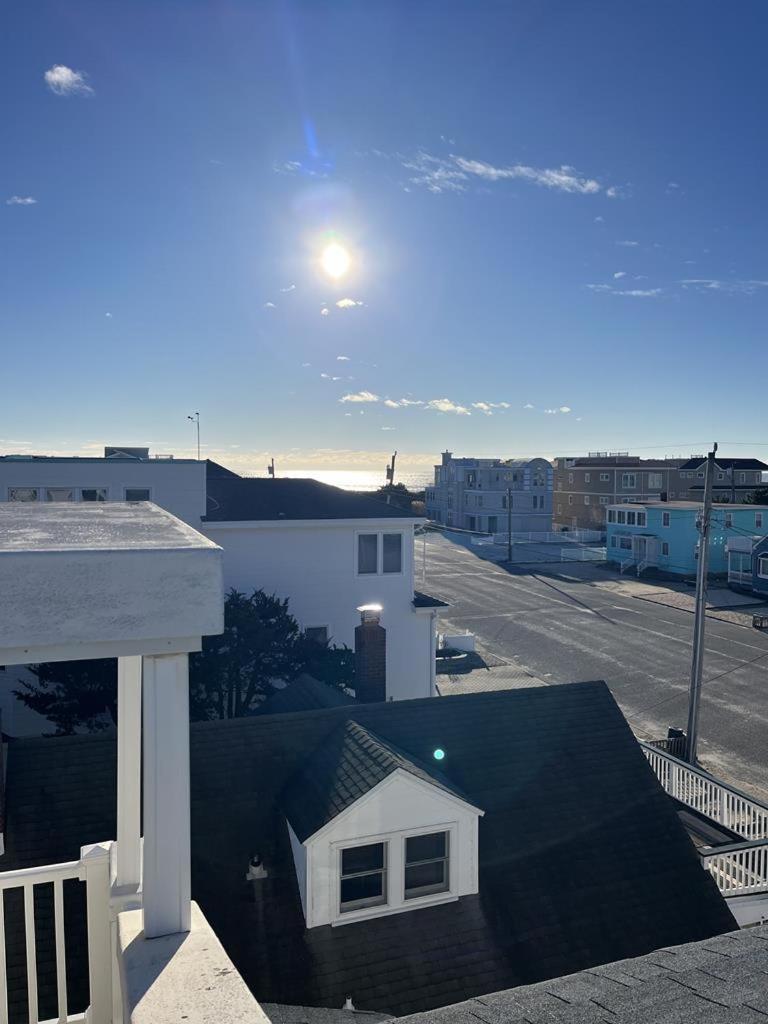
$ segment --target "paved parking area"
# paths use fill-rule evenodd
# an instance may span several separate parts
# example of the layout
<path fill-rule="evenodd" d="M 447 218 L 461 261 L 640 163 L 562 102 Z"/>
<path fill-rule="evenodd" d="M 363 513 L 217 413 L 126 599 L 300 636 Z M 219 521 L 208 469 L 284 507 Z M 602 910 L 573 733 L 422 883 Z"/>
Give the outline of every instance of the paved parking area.
<path fill-rule="evenodd" d="M 441 534 L 427 534 L 426 581 L 421 578 L 421 550 L 417 564 L 417 587 L 450 602 L 439 618 L 441 631 L 471 630 L 477 635 L 480 647 L 505 663 L 511 682 L 525 673 L 550 683 L 605 679 L 636 733 L 643 739 L 664 736 L 669 725 L 686 726 L 693 616 L 686 610 L 638 599 L 605 583 L 616 582 L 604 570 L 582 563 L 501 566 Z M 714 773 L 768 801 L 768 635 L 708 616 L 705 650 L 704 696 L 701 714 L 701 761 Z M 479 681 L 495 674 L 480 670 Z"/>

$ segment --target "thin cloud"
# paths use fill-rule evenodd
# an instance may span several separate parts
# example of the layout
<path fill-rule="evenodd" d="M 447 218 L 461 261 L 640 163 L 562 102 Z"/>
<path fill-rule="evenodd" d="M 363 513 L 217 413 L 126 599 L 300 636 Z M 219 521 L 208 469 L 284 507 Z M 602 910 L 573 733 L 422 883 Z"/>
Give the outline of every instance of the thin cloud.
<path fill-rule="evenodd" d="M 662 294 L 663 288 L 639 289 L 625 289 L 615 288 L 606 284 L 587 284 L 586 287 L 593 292 L 623 296 L 641 298 L 647 298 L 656 297 Z"/>
<path fill-rule="evenodd" d="M 597 223 L 603 223 L 605 218 L 601 215 L 599 215 L 594 218 L 594 222 Z"/>
<path fill-rule="evenodd" d="M 276 308 L 276 304 L 274 302 L 268 301 L 263 304 L 263 308 L 268 309 L 274 309 Z"/>
<path fill-rule="evenodd" d="M 481 401 L 472 403 L 472 408 L 476 409 L 485 415 L 489 416 L 493 415 L 493 410 L 498 409 L 506 409 L 510 407 L 510 404 L 506 402 L 497 402 L 499 403 Z"/>
<path fill-rule="evenodd" d="M 626 272 L 622 271 L 621 271 L 613 273 L 613 278 L 616 280 L 620 279 L 626 276 Z"/>
<path fill-rule="evenodd" d="M 320 375 L 321 379 L 325 379 L 333 381 L 338 381 L 342 379 L 340 376 L 333 376 L 326 373 L 321 373 Z"/>
<path fill-rule="evenodd" d="M 295 284 L 290 284 L 289 286 L 282 288 L 278 289 L 283 293 L 288 293 L 293 291 L 297 288 Z"/>
<path fill-rule="evenodd" d="M 684 288 L 695 288 L 702 291 L 717 291 L 730 294 L 753 294 L 764 288 L 768 288 L 768 280 L 751 279 L 743 280 L 697 279 L 685 279 L 679 282 Z"/>
<path fill-rule="evenodd" d="M 51 91 L 60 96 L 81 95 L 92 95 L 94 91 L 86 81 L 87 76 L 85 72 L 74 70 L 64 65 L 54 65 L 44 73 L 44 80 Z"/>
<path fill-rule="evenodd" d="M 342 298 L 335 303 L 336 306 L 341 309 L 356 308 L 365 304 L 361 301 L 350 298 Z"/>
<path fill-rule="evenodd" d="M 344 403 L 375 403 L 380 401 L 379 396 L 367 390 L 363 390 L 356 393 L 352 393 L 345 395 L 339 399 L 339 402 Z"/>
<path fill-rule="evenodd" d="M 110 312 L 105 312 L 105 314 L 104 314 L 106 318 L 113 318 L 113 314 Z"/>
<path fill-rule="evenodd" d="M 539 168 L 518 164 L 505 167 L 497 167 L 481 161 L 466 159 L 462 157 L 452 157 L 456 165 L 463 171 L 487 181 L 493 181 L 516 179 L 528 181 L 538 186 L 568 193 L 587 194 L 594 194 L 602 191 L 602 186 L 597 180 L 581 176 L 572 166 L 564 165 L 555 169 Z"/>
<path fill-rule="evenodd" d="M 443 413 L 450 413 L 458 415 L 464 415 L 468 416 L 472 414 L 468 408 L 454 402 L 447 398 L 429 400 L 426 404 L 427 408 Z"/>
<path fill-rule="evenodd" d="M 320 310 L 320 315 L 326 317 L 330 314 L 330 311 L 328 307 L 323 306 Z"/>
<path fill-rule="evenodd" d="M 526 410 L 532 410 L 535 408 L 533 404 L 529 403 L 527 403 L 522 407 Z"/>
<path fill-rule="evenodd" d="M 625 247 L 629 247 L 633 248 L 635 247 L 639 247 L 640 243 L 635 240 L 620 240 L 616 242 L 616 246 Z"/>
<path fill-rule="evenodd" d="M 396 429 L 395 427 L 389 426 L 382 426 L 381 429 L 383 431 L 392 431 Z"/>
<path fill-rule="evenodd" d="M 6 205 L 28 206 L 37 204 L 37 200 L 31 196 L 23 196 L 13 195 L 6 200 Z"/>
<path fill-rule="evenodd" d="M 397 408 L 413 406 L 422 406 L 425 404 L 422 400 L 418 400 L 406 398 L 402 398 L 398 400 L 392 400 L 391 398 L 387 398 L 384 402 L 385 405 L 390 408 Z"/>
<path fill-rule="evenodd" d="M 339 361 L 350 361 L 350 357 L 345 355 L 337 355 L 336 360 Z"/>

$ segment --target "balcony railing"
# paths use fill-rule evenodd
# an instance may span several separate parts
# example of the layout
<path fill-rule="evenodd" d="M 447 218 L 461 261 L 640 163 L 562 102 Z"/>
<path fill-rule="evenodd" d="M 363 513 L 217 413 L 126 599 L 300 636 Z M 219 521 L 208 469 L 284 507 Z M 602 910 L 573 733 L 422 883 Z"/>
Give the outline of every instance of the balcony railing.
<path fill-rule="evenodd" d="M 109 1024 L 112 1018 L 110 914 L 109 910 L 110 844 L 105 843 L 83 848 L 79 860 L 0 873 L 0 1023 L 5 1024 L 9 1019 L 8 977 L 6 944 L 5 891 L 21 888 L 23 895 L 23 922 L 9 920 L 10 931 L 23 928 L 26 962 L 27 1017 L 30 1024 L 40 1024 L 39 1008 L 38 965 L 40 949 L 49 944 L 49 938 L 36 935 L 35 914 L 35 889 L 39 886 L 53 886 L 53 944 L 55 963 L 57 1016 L 53 1019 L 61 1024 L 86 1021 L 90 1024 Z M 64 881 L 79 880 L 86 884 L 86 908 L 88 939 L 88 965 L 90 1004 L 86 1013 L 69 1013 L 66 972 L 66 937 L 64 915 Z"/>
<path fill-rule="evenodd" d="M 768 892 L 768 806 L 691 765 L 652 745 L 641 742 L 641 747 L 662 786 L 671 797 L 733 833 L 742 837 L 744 841 L 715 847 L 707 847 L 700 850 L 703 865 L 707 868 L 725 897 Z"/>

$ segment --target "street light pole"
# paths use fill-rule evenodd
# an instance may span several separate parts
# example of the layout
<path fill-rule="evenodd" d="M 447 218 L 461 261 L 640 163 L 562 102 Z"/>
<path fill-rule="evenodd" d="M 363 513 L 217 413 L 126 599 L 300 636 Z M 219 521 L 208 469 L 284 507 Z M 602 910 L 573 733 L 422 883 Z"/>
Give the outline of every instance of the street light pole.
<path fill-rule="evenodd" d="M 709 537 L 711 521 L 712 491 L 717 443 L 715 443 L 712 451 L 708 453 L 705 473 L 704 502 L 699 528 L 700 535 L 697 572 L 692 660 L 691 669 L 687 734 L 687 759 L 690 764 L 696 764 L 703 665 L 706 611 L 707 578 L 709 554 Z"/>
<path fill-rule="evenodd" d="M 511 565 L 512 559 L 512 491 L 511 487 L 507 487 L 507 503 L 508 535 L 508 561 Z"/>
<path fill-rule="evenodd" d="M 198 410 L 191 415 L 187 415 L 187 419 L 191 421 L 196 425 L 197 447 L 197 460 L 200 461 L 200 415 Z"/>

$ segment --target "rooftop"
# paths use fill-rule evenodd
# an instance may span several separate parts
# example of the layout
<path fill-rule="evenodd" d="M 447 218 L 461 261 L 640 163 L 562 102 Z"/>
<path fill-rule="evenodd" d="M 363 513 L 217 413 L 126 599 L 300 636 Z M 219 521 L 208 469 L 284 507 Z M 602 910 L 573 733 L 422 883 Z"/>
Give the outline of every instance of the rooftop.
<path fill-rule="evenodd" d="M 519 1024 L 665 1024 L 759 1024 L 765 1019 L 768 1002 L 768 925 L 724 934 L 701 942 L 663 948 L 645 956 L 620 961 L 542 983 L 486 995 L 441 1010 L 400 1018 L 400 1024 Z"/>
<path fill-rule="evenodd" d="M 482 994 L 536 982 L 682 942 L 703 939 L 734 929 L 733 919 L 696 852 L 604 683 L 596 682 L 308 711 L 192 725 L 191 731 L 193 892 L 233 961 L 259 1001 L 340 1008 L 349 995 L 357 1008 L 401 1014 L 442 1006 Z M 437 746 L 446 751 L 439 772 L 486 815 L 480 821 L 480 892 L 454 902 L 337 927 L 305 928 L 283 807 L 287 785 L 318 758 L 324 759 L 349 730 L 369 738 L 387 754 L 429 766 Z M 85 841 L 114 831 L 114 739 L 100 736 L 9 741 L 6 796 L 6 869 L 70 859 Z M 247 883 L 246 866 L 258 851 L 269 877 Z M 23 933 L 13 953 L 23 975 Z"/>
<path fill-rule="evenodd" d="M 659 508 L 667 510 L 701 510 L 703 502 L 690 500 L 674 500 L 670 501 L 638 501 L 616 502 L 610 508 L 623 508 L 635 506 L 643 508 Z M 746 503 L 725 503 L 713 502 L 713 511 L 746 511 L 759 512 L 763 506 Z"/>
<path fill-rule="evenodd" d="M 404 519 L 413 521 L 421 518 L 413 513 L 368 496 L 347 491 L 312 479 L 268 478 L 238 478 L 216 477 L 208 480 L 208 511 L 203 523 L 302 520 Z"/>
<path fill-rule="evenodd" d="M 768 464 L 757 459 L 753 458 L 730 458 L 722 457 L 718 455 L 715 459 L 715 464 L 722 469 L 725 468 L 732 468 L 738 470 L 757 470 L 768 471 Z M 706 461 L 706 456 L 695 456 L 684 462 L 680 465 L 680 470 L 687 470 L 696 469 L 702 466 Z"/>

